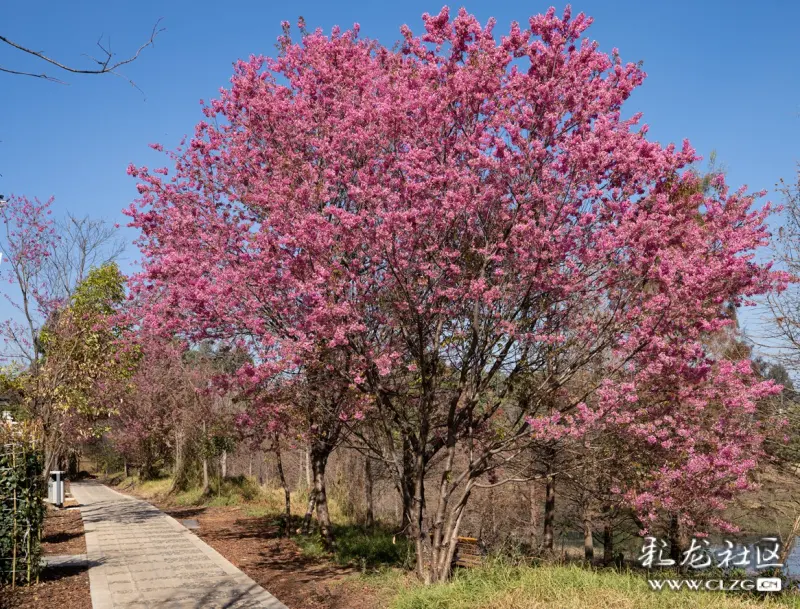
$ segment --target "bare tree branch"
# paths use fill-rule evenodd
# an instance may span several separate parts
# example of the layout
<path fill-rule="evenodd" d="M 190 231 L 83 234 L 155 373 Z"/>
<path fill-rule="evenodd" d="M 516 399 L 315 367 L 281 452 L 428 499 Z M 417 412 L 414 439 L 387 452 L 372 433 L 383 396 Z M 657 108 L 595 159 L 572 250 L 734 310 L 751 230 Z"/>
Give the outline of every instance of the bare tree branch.
<path fill-rule="evenodd" d="M 75 74 L 112 74 L 122 78 L 141 91 L 135 82 L 116 71 L 121 67 L 131 63 L 136 60 L 144 49 L 150 46 L 154 46 L 155 39 L 159 33 L 163 32 L 166 28 L 159 28 L 161 18 L 155 24 L 148 40 L 137 49 L 135 53 L 125 59 L 113 61 L 114 55 L 109 44 L 104 46 L 101 38 L 96 45 L 102 50 L 103 54 L 99 59 L 89 55 L 84 55 L 96 63 L 97 67 L 88 69 L 71 66 L 52 58 L 39 51 L 34 50 L 0 35 L 0 41 L 18 50 L 33 56 L 64 71 Z M 0 66 L 0 72 L 16 75 L 28 76 L 62 84 L 69 84 L 45 73 L 21 71 Z"/>
<path fill-rule="evenodd" d="M 0 66 L 0 72 L 2 72 L 14 75 L 20 75 L 43 79 L 48 81 L 66 85 L 70 83 L 49 76 L 43 73 L 39 74 L 28 72 L 13 70 Z"/>
<path fill-rule="evenodd" d="M 69 213 L 64 219 L 56 222 L 56 228 L 59 235 L 59 242 L 51 251 L 44 273 L 54 297 L 63 300 L 69 299 L 75 287 L 83 281 L 90 270 L 116 260 L 125 248 L 114 226 L 103 220 L 90 218 L 89 216 L 79 217 Z"/>

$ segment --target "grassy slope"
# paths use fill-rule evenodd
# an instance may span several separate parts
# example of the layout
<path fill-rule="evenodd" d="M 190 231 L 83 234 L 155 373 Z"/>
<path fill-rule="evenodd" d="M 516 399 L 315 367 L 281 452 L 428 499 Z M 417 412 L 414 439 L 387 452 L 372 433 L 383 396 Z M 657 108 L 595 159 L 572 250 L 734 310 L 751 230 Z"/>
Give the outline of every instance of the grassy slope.
<path fill-rule="evenodd" d="M 420 585 L 408 577 L 389 572 L 373 577 L 373 585 L 382 591 L 391 590 L 393 597 L 390 609 L 481 609 L 487 607 L 495 609 L 735 609 L 757 608 L 766 609 L 790 607 L 800 608 L 800 597 L 787 595 L 771 598 L 755 594 L 748 596 L 715 592 L 657 592 L 651 591 L 642 573 L 622 573 L 611 571 L 593 571 L 576 565 L 560 566 L 516 567 L 496 564 L 484 568 L 462 571 L 449 583 L 426 587 Z"/>

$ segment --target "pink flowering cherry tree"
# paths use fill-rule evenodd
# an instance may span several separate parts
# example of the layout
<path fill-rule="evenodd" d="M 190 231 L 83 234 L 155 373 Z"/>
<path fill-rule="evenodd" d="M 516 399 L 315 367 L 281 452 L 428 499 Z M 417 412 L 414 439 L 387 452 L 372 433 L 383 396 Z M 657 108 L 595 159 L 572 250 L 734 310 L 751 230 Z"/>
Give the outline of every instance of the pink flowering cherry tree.
<path fill-rule="evenodd" d="M 170 155 L 174 170 L 130 167 L 142 197 L 127 211 L 141 234 L 144 270 L 133 282 L 135 290 L 163 295 L 146 315 L 163 329 L 196 340 L 215 338 L 241 341 L 253 353 L 252 379 L 266 384 L 308 366 L 321 365 L 369 399 L 371 412 L 404 447 L 402 474 L 411 485 L 408 530 L 417 545 L 417 571 L 427 583 L 447 578 L 470 493 L 485 475 L 512 462 L 543 434 L 579 436 L 602 425 L 661 439 L 671 408 L 691 434 L 710 417 L 709 445 L 728 446 L 743 430 L 724 423 L 727 409 L 745 409 L 762 390 L 742 365 L 724 397 L 705 389 L 716 381 L 701 338 L 728 323 L 722 307 L 779 288 L 785 278 L 753 260 L 752 251 L 768 242 L 767 208 L 753 212 L 754 196 L 719 188 L 705 196 L 688 168 L 697 158 L 689 144 L 664 146 L 649 140 L 638 115 L 623 119 L 622 104 L 646 76 L 639 67 L 603 53 L 584 34 L 592 20 L 550 10 L 497 37 L 493 19 L 484 25 L 463 10 L 453 18 L 446 7 L 436 16 L 425 15 L 422 36 L 404 26 L 397 52 L 359 36 L 359 30 L 305 33 L 293 42 L 287 23 L 278 58 L 253 57 L 236 65 L 230 88 L 205 107 L 206 117 L 189 143 Z M 629 489 L 631 504 L 647 512 L 646 493 L 665 495 L 666 480 L 692 458 L 686 453 L 649 477 L 646 488 Z M 661 383 L 691 381 L 688 399 L 652 406 L 638 395 Z M 577 376 L 601 368 L 606 381 L 573 396 L 566 388 Z M 713 464 L 738 477 L 750 462 L 733 454 Z M 433 493 L 429 472 L 434 456 L 439 463 Z M 319 356 L 334 349 L 343 356 L 327 361 Z M 517 389 L 524 380 L 527 390 L 523 400 Z"/>
<path fill-rule="evenodd" d="M 3 320 L 0 329 L 5 345 L 1 358 L 19 360 L 35 369 L 42 354 L 39 335 L 42 325 L 59 305 L 47 281 L 48 261 L 58 240 L 54 222 L 50 216 L 53 198 L 44 201 L 23 196 L 12 196 L 0 205 L 0 220 L 3 224 L 3 232 L 0 247 L 2 258 L 0 265 L 0 277 L 3 282 L 14 287 L 4 292 L 5 299 L 18 313 L 22 321 L 11 319 Z"/>

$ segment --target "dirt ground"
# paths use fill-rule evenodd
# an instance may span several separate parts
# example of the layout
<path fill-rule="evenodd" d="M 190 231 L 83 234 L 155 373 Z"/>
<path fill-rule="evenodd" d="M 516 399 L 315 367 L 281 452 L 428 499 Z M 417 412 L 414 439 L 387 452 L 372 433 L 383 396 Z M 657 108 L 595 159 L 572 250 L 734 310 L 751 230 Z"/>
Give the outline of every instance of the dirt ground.
<path fill-rule="evenodd" d="M 13 590 L 7 587 L 0 590 L 0 609 L 92 609 L 89 584 L 88 571 L 84 568 L 44 568 L 39 583 L 26 587 L 18 587 Z M 83 524 L 79 512 L 75 510 L 56 510 L 48 508 L 42 540 L 44 556 L 53 555 L 81 554 L 86 552 Z"/>
<path fill-rule="evenodd" d="M 291 609 L 379 609 L 386 604 L 373 591 L 357 579 L 358 570 L 339 566 L 326 559 L 305 556 L 291 539 L 282 538 L 278 527 L 270 518 L 246 516 L 239 507 L 216 507 L 182 508 L 158 506 L 176 519 L 196 519 L 199 524 L 198 535 L 235 565 Z"/>
<path fill-rule="evenodd" d="M 42 539 L 42 547 L 44 555 L 72 555 L 86 553 L 86 548 L 83 524 L 80 513 L 77 509 L 63 510 L 55 510 L 49 507 Z"/>
<path fill-rule="evenodd" d="M 14 591 L 8 588 L 0 589 L 0 608 L 8 609 L 92 609 L 88 573 L 86 569 L 45 569 L 38 584 L 34 584 L 29 587 L 17 587 Z"/>

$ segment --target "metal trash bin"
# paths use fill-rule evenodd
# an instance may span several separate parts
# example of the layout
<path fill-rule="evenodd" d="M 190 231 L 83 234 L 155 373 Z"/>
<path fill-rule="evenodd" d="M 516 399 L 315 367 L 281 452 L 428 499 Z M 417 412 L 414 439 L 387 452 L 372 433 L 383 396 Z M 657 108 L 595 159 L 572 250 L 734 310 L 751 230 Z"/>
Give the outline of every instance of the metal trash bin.
<path fill-rule="evenodd" d="M 64 481 L 62 477 L 65 473 L 64 471 L 50 471 L 50 479 L 48 482 L 48 495 L 47 499 L 49 503 L 59 506 L 62 506 L 64 502 Z"/>

